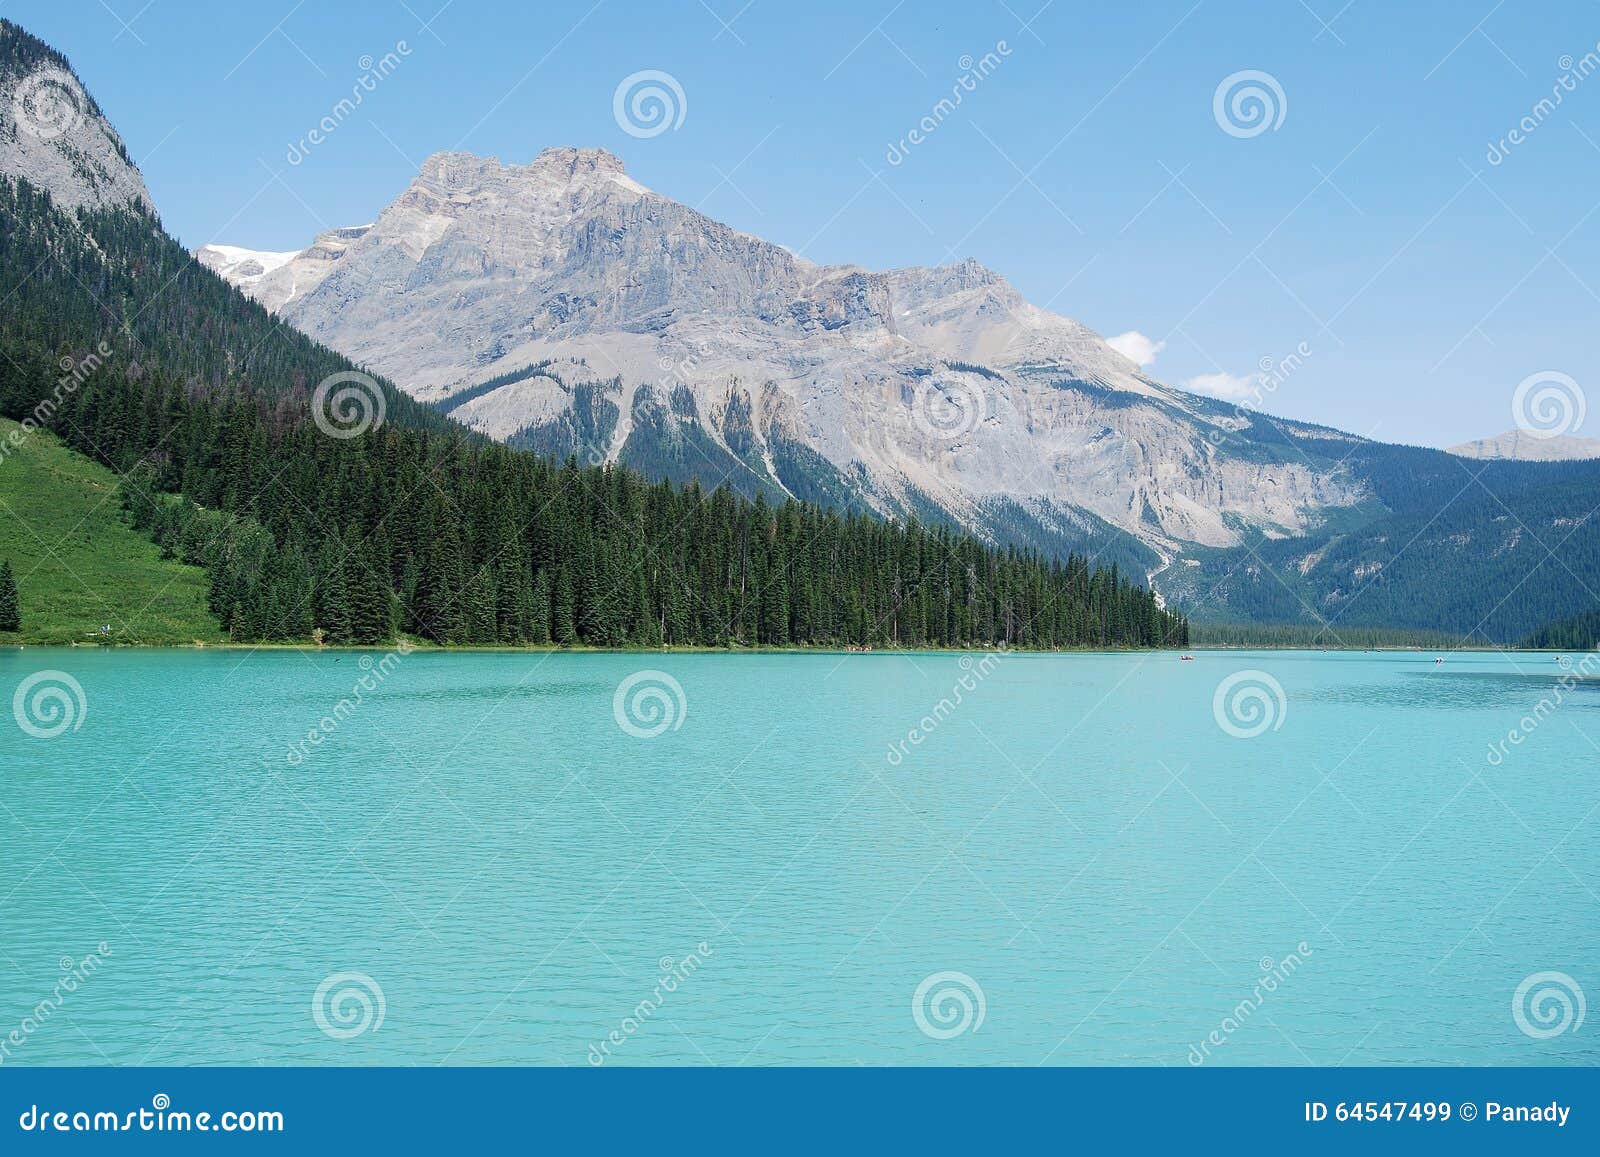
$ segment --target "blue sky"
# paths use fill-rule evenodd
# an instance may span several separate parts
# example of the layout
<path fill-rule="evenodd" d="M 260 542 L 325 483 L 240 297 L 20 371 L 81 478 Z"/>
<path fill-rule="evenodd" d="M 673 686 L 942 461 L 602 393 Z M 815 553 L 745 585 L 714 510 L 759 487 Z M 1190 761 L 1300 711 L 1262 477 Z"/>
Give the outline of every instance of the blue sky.
<path fill-rule="evenodd" d="M 322 227 L 368 221 L 403 188 L 426 154 L 458 148 L 523 162 L 547 145 L 602 145 L 620 154 L 636 180 L 815 260 L 887 267 L 973 257 L 1007 276 L 1028 298 L 1113 336 L 1133 332 L 1160 346 L 1148 371 L 1169 383 L 1233 392 L 1266 360 L 1310 350 L 1264 408 L 1388 440 L 1440 445 L 1510 429 L 1512 392 L 1528 375 L 1557 370 L 1587 389 L 1600 380 L 1600 75 L 1576 75 L 1600 56 L 1600 4 L 1557 0 L 1526 9 L 1484 0 L 1095 3 L 977 0 L 961 3 L 574 0 L 561 5 L 455 0 L 218 4 L 168 0 L 8 0 L 0 11 L 65 52 L 126 139 L 169 227 L 188 245 L 217 240 L 260 248 L 297 249 Z M 648 138 L 626 133 L 612 112 L 618 82 L 641 69 L 668 72 L 683 92 L 681 124 Z M 405 42 L 399 65 L 298 165 L 287 152 L 358 83 L 366 58 L 379 59 Z M 1223 79 L 1247 69 L 1269 75 L 1273 127 L 1217 117 L 1214 98 Z M 891 164 L 888 154 L 926 116 L 935 127 Z M 1532 126 L 1492 164 L 1488 153 L 1527 117 Z M 977 68 L 955 109 L 934 108 Z M 1600 437 L 1600 416 L 1575 432 Z M 1560 105 L 1535 109 L 1560 88 Z"/>

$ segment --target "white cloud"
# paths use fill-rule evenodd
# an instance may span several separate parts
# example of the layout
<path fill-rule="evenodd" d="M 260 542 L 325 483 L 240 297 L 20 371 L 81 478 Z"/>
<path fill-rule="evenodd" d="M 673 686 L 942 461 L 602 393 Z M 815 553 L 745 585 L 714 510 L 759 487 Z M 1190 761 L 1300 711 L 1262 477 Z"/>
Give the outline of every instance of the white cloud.
<path fill-rule="evenodd" d="M 1108 345 L 1141 367 L 1151 364 L 1165 347 L 1165 342 L 1158 342 L 1137 331 L 1129 331 L 1107 339 Z"/>
<path fill-rule="evenodd" d="M 1225 372 L 1198 375 L 1185 382 L 1185 389 L 1230 401 L 1241 401 L 1249 399 L 1258 393 L 1260 386 L 1260 375 L 1248 375 L 1240 376 Z"/>

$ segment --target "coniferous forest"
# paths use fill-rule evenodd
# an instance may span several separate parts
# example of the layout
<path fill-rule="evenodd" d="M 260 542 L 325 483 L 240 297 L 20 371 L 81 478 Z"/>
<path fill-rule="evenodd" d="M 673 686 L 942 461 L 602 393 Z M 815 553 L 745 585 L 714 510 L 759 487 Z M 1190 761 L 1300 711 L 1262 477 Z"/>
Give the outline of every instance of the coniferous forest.
<path fill-rule="evenodd" d="M 0 414 L 50 429 L 69 446 L 118 472 L 130 518 L 170 555 L 206 569 L 211 607 L 234 639 L 380 643 L 404 632 L 446 644 L 985 646 L 1035 647 L 1184 645 L 1188 624 L 1115 569 L 984 543 L 952 526 L 889 522 L 794 501 L 778 504 L 647 479 L 625 468 L 580 466 L 487 442 L 382 383 L 384 422 L 354 437 L 332 437 L 311 419 L 311 398 L 319 382 L 355 366 L 284 325 L 198 264 L 146 214 L 126 210 L 64 215 L 28 184 L 0 181 Z"/>
<path fill-rule="evenodd" d="M 1542 627 L 1522 641 L 1521 646 L 1536 649 L 1565 650 L 1594 650 L 1600 647 L 1600 609 L 1583 613 Z"/>

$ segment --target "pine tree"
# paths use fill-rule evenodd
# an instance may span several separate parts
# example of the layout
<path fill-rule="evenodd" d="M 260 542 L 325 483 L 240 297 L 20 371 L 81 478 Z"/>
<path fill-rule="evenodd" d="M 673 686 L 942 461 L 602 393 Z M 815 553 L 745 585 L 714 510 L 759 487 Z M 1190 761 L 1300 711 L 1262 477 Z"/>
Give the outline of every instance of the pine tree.
<path fill-rule="evenodd" d="M 361 644 L 376 644 L 390 641 L 394 635 L 392 586 L 387 566 L 376 546 L 370 540 L 346 563 L 345 570 L 348 593 L 350 641 Z"/>
<path fill-rule="evenodd" d="M 0 632 L 14 632 L 21 630 L 21 620 L 19 592 L 14 578 L 10 560 L 0 561 Z"/>
<path fill-rule="evenodd" d="M 528 641 L 535 645 L 548 645 L 551 640 L 551 622 L 552 606 L 550 576 L 549 571 L 541 569 L 533 583 L 530 596 Z"/>
<path fill-rule="evenodd" d="M 556 643 L 562 646 L 572 646 L 577 640 L 574 584 L 570 567 L 564 563 L 557 570 L 553 593 L 553 636 Z"/>
<path fill-rule="evenodd" d="M 464 597 L 464 610 L 466 625 L 466 641 L 475 644 L 485 645 L 496 643 L 497 619 L 496 595 L 497 589 L 493 566 L 485 565 L 471 576 L 466 583 Z"/>
<path fill-rule="evenodd" d="M 345 569 L 343 543 L 336 533 L 325 538 L 319 557 L 315 581 L 316 587 L 316 625 L 323 629 L 330 643 L 348 643 L 352 637 L 351 606 Z"/>

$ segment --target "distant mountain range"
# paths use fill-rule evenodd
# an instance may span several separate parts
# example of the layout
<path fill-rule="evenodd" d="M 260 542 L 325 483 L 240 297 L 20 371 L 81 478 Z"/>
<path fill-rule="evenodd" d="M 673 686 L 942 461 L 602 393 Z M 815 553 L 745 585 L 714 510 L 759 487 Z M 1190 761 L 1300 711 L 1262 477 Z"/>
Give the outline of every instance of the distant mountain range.
<path fill-rule="evenodd" d="M 392 380 L 411 397 L 489 437 L 556 457 L 627 464 L 652 477 L 727 486 L 747 496 L 795 497 L 850 511 L 954 525 L 992 542 L 1117 561 L 1199 619 L 1438 629 L 1507 642 L 1591 606 L 1600 582 L 1600 541 L 1591 507 L 1600 490 L 1600 462 L 1473 461 L 1441 452 L 1374 443 L 1334 429 L 1285 420 L 1162 385 L 1081 324 L 1030 305 L 1003 278 L 975 262 L 880 272 L 814 264 L 642 187 L 603 149 L 550 148 L 524 166 L 455 152 L 431 156 L 411 184 L 369 224 L 325 232 L 304 250 L 270 253 L 224 244 L 201 247 L 199 260 L 304 333 Z M 58 205 L 149 209 L 149 195 L 113 131 L 89 101 L 72 133 L 52 141 L 0 140 L 0 169 L 48 190 Z M 0 84 L 0 103 L 18 108 L 36 74 L 13 68 Z"/>
<path fill-rule="evenodd" d="M 1539 436 L 1516 429 L 1494 437 L 1463 443 L 1449 448 L 1449 452 L 1464 457 L 1476 459 L 1498 459 L 1528 461 L 1564 461 L 1600 459 L 1600 440 L 1567 435 Z"/>
<path fill-rule="evenodd" d="M 1243 411 L 1160 385 L 1082 324 L 1029 305 L 1003 278 L 976 262 L 886 271 L 812 264 L 780 246 L 734 230 L 632 180 L 618 157 L 600 149 L 550 148 L 524 166 L 462 153 L 437 153 L 371 224 L 324 233 L 297 255 L 203 246 L 197 256 L 299 329 L 368 364 L 475 429 L 514 444 L 635 465 L 656 474 L 835 502 L 894 516 L 941 517 L 996 538 L 1105 551 L 1143 565 L 1190 544 L 1232 546 L 1246 533 L 1303 534 L 1366 495 L 1358 478 L 1288 449 L 1283 436 L 1343 437 L 1298 423 L 1265 423 Z"/>

